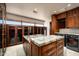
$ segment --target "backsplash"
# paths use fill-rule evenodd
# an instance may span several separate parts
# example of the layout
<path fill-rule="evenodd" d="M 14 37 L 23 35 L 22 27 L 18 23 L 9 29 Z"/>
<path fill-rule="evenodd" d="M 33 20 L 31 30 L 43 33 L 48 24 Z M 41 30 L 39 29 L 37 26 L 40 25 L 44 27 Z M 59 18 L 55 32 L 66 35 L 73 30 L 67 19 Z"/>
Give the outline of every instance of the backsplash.
<path fill-rule="evenodd" d="M 59 32 L 62 33 L 68 33 L 79 34 L 79 29 L 68 29 L 64 28 L 66 29 L 60 29 Z"/>

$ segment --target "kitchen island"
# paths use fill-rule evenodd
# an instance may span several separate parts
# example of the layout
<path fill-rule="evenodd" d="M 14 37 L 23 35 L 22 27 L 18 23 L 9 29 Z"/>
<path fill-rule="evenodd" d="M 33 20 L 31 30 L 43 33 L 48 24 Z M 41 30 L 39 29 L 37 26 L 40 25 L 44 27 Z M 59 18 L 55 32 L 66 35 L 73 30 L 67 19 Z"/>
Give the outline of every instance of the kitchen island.
<path fill-rule="evenodd" d="M 56 56 L 63 55 L 64 49 L 64 37 L 63 36 L 53 35 L 48 36 L 40 35 L 36 36 L 38 35 L 33 35 L 35 36 L 29 36 L 29 38 L 26 37 L 28 36 L 24 36 L 24 38 L 26 41 L 24 44 L 24 49 L 26 53 L 26 55 L 35 56 Z"/>

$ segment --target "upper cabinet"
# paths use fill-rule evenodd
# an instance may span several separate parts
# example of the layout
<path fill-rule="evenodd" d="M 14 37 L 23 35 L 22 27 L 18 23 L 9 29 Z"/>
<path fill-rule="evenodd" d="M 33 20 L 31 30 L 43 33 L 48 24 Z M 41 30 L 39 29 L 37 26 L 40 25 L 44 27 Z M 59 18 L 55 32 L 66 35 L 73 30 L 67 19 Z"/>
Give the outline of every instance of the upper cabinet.
<path fill-rule="evenodd" d="M 66 17 L 66 12 L 62 13 L 56 15 L 57 19 L 67 18 Z"/>
<path fill-rule="evenodd" d="M 58 14 L 54 15 L 51 16 L 51 20 L 50 29 L 50 34 L 54 34 L 56 32 L 60 30 L 58 29 L 61 29 L 64 24 L 65 29 L 66 28 L 79 28 L 79 7 L 78 7 L 76 8 L 75 8 L 71 10 Z"/>
<path fill-rule="evenodd" d="M 51 18 L 52 20 L 50 24 L 50 33 L 51 35 L 55 33 L 53 32 L 57 32 L 58 31 L 57 26 L 56 16 L 54 15 L 53 14 Z"/>
<path fill-rule="evenodd" d="M 66 27 L 73 28 L 79 28 L 79 8 L 75 8 L 75 9 L 68 11 L 67 12 L 67 21 L 66 19 L 67 23 L 66 21 Z"/>

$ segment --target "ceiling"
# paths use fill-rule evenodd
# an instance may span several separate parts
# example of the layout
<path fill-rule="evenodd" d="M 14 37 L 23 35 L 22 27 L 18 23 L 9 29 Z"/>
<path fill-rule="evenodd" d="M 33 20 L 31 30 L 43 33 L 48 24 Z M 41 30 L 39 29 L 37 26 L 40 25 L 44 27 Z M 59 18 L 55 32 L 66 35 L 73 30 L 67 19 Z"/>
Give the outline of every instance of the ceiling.
<path fill-rule="evenodd" d="M 65 3 L 17 3 L 19 4 L 15 3 L 10 3 L 6 5 L 9 6 L 15 6 L 22 9 L 22 8 L 26 7 L 27 9 L 28 6 L 32 8 L 39 9 L 39 10 L 42 9 L 49 13 L 50 14 L 55 14 L 63 12 L 74 8 L 79 6 L 79 3 L 71 3 L 71 6 L 68 7 L 67 5 L 69 4 Z"/>
<path fill-rule="evenodd" d="M 8 13 L 13 13 L 19 15 L 25 16 L 38 19 L 47 20 L 51 21 L 51 17 L 49 17 L 53 14 L 58 14 L 63 12 L 74 8 L 79 7 L 79 3 L 6 3 L 7 9 L 6 9 Z M 69 6 L 68 7 L 68 5 L 69 5 Z M 71 5 L 71 6 L 70 7 L 70 5 Z M 34 11 L 34 12 L 33 13 L 33 11 Z"/>

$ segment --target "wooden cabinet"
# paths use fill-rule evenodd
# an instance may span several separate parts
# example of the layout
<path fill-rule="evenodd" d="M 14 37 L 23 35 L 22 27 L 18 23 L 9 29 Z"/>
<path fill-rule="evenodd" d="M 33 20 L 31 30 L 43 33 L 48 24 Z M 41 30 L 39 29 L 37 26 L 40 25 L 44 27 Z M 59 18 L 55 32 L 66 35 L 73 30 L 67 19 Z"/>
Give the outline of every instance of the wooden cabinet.
<path fill-rule="evenodd" d="M 34 56 L 58 56 L 63 55 L 64 47 L 64 40 L 62 39 L 60 40 L 58 40 L 48 44 L 40 47 L 36 45 L 32 42 L 31 43 L 31 55 Z"/>
<path fill-rule="evenodd" d="M 34 26 L 34 34 L 44 34 L 42 35 L 46 34 L 44 32 L 45 30 L 47 34 L 47 28 L 46 27 L 42 27 Z"/>
<path fill-rule="evenodd" d="M 66 18 L 66 12 L 58 14 L 57 13 L 56 18 L 59 19 Z"/>
<path fill-rule="evenodd" d="M 9 31 L 8 38 L 7 42 L 9 43 L 7 43 L 8 45 L 9 46 L 17 44 L 17 30 L 15 26 L 8 26 L 9 30 L 8 33 Z"/>
<path fill-rule="evenodd" d="M 65 20 L 65 28 L 79 28 L 79 7 L 75 8 L 71 10 L 55 15 L 52 15 L 51 19 L 52 18 L 50 25 L 50 34 L 55 34 L 55 32 L 59 31 L 59 27 L 58 29 L 59 26 L 57 22 L 58 19 L 60 19 L 60 20 L 64 18 Z M 61 25 L 62 25 L 62 24 L 61 23 Z"/>
<path fill-rule="evenodd" d="M 62 39 L 60 40 L 58 40 L 57 43 L 57 55 L 61 56 L 62 55 L 63 55 L 64 48 L 63 50 L 64 44 L 64 40 Z"/>
<path fill-rule="evenodd" d="M 76 27 L 79 28 L 79 8 L 76 9 L 76 13 L 75 20 L 76 18 L 75 22 L 76 20 Z"/>
<path fill-rule="evenodd" d="M 75 26 L 75 17 L 71 16 L 72 17 L 67 17 L 66 23 L 66 27 L 69 28 L 74 28 Z"/>
<path fill-rule="evenodd" d="M 6 25 L 7 31 L 7 38 L 6 43 L 6 47 L 16 45 L 22 43 L 23 39 L 22 41 L 22 33 L 23 35 L 22 30 L 23 30 L 21 26 L 8 25 Z"/>
<path fill-rule="evenodd" d="M 67 21 L 66 19 L 67 23 L 66 21 L 66 26 L 70 28 L 79 28 L 79 8 L 76 8 L 67 12 Z"/>
<path fill-rule="evenodd" d="M 47 45 L 43 46 L 41 50 L 42 50 L 42 55 L 46 55 L 45 56 L 47 55 L 50 56 L 51 55 L 55 55 L 56 53 L 56 42 L 52 42 L 54 43 L 51 43 Z"/>
<path fill-rule="evenodd" d="M 51 35 L 58 31 L 57 25 L 56 16 L 54 15 L 53 14 L 51 23 L 50 26 L 51 28 L 50 31 L 51 29 L 50 33 Z"/>
<path fill-rule="evenodd" d="M 79 15 L 78 15 L 76 23 L 77 23 L 77 27 L 79 28 Z"/>
<path fill-rule="evenodd" d="M 66 12 L 63 13 L 55 15 L 52 15 L 51 20 L 52 18 L 50 25 L 50 35 L 54 34 L 56 34 L 54 33 L 59 31 L 59 27 L 60 27 L 58 23 L 58 20 L 65 18 L 66 18 Z M 62 27 L 62 24 L 61 25 Z"/>

